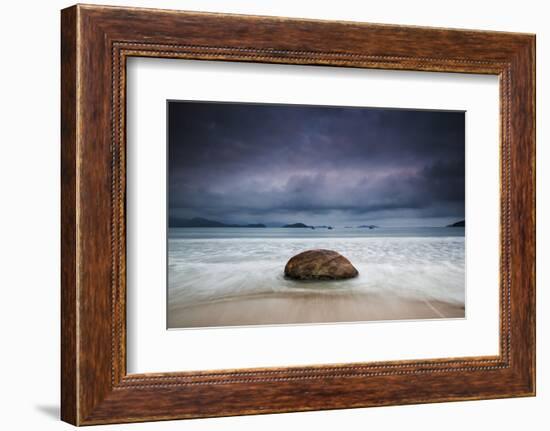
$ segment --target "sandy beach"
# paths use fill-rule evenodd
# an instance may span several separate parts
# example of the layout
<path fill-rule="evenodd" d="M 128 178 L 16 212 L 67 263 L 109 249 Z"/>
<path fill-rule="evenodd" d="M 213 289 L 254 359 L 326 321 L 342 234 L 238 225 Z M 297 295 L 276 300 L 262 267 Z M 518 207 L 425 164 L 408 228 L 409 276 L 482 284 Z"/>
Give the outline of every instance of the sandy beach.
<path fill-rule="evenodd" d="M 173 328 L 212 327 L 229 326 L 324 323 L 395 320 L 454 318 L 463 318 L 465 314 L 464 307 L 453 303 L 426 299 L 422 300 L 390 295 L 366 294 L 347 293 L 343 294 L 292 293 L 261 295 L 229 299 L 190 306 L 183 304 L 169 304 L 168 327 Z"/>

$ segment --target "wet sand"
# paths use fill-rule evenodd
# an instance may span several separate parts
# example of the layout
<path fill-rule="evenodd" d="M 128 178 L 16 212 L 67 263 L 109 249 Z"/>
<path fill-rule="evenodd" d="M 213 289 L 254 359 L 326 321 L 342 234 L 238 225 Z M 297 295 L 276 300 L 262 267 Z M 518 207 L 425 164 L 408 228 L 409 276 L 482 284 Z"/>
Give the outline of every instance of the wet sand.
<path fill-rule="evenodd" d="M 191 305 L 187 304 L 170 303 L 168 309 L 168 328 L 186 328 L 232 326 L 325 323 L 392 320 L 452 318 L 465 318 L 464 304 L 449 303 L 430 299 L 408 298 L 392 294 L 386 295 L 347 292 L 343 293 L 317 293 L 305 294 L 301 292 L 295 293 L 253 295 Z"/>

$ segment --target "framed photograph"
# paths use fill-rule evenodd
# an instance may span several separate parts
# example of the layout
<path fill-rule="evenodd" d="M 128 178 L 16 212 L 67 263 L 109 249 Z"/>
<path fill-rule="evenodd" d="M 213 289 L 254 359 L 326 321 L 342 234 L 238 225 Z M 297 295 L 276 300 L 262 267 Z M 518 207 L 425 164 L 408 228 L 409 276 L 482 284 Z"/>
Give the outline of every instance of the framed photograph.
<path fill-rule="evenodd" d="M 228 326 L 382 321 L 410 319 L 465 318 L 465 112 L 309 105 L 287 105 L 181 101 L 168 102 L 168 269 L 167 324 L 168 329 Z"/>
<path fill-rule="evenodd" d="M 82 425 L 528 396 L 535 395 L 535 35 L 82 5 L 62 10 L 62 155 L 62 420 Z"/>

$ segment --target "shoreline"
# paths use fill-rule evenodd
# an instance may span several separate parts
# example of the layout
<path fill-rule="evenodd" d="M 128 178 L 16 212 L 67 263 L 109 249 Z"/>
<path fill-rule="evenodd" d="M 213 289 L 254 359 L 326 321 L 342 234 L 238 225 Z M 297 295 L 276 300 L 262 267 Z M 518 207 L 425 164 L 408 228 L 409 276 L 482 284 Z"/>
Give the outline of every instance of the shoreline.
<path fill-rule="evenodd" d="M 308 324 L 335 323 L 350 323 L 405 320 L 465 318 L 465 305 L 427 298 L 411 298 L 394 294 L 364 293 L 347 292 L 347 294 L 313 293 L 309 294 L 288 292 L 227 298 L 216 302 L 205 302 L 192 305 L 170 303 L 168 306 L 167 329 L 177 329 L 211 327 Z"/>

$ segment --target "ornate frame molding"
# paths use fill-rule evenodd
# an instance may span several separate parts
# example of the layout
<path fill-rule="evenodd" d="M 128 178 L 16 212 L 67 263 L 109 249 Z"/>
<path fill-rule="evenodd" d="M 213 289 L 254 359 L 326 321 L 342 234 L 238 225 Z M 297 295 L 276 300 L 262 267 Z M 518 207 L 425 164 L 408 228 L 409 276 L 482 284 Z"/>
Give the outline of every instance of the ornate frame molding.
<path fill-rule="evenodd" d="M 534 271 L 535 212 L 534 165 L 534 35 L 359 24 L 77 5 L 62 12 L 62 339 L 62 419 L 74 424 L 90 424 L 383 405 L 533 395 L 535 378 Z M 501 169 L 500 355 L 493 357 L 442 358 L 433 360 L 340 364 L 320 366 L 126 375 L 125 198 L 126 59 L 132 56 L 336 66 L 366 68 L 494 74 L 500 76 L 501 134 Z M 309 35 L 317 35 L 318 42 L 307 41 Z M 306 390 L 310 395 L 306 400 L 298 395 Z M 258 35 L 257 28 L 270 29 Z"/>

